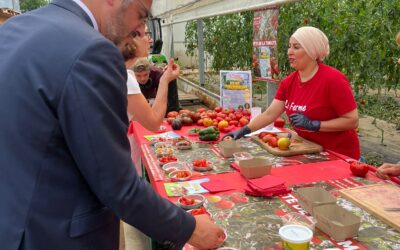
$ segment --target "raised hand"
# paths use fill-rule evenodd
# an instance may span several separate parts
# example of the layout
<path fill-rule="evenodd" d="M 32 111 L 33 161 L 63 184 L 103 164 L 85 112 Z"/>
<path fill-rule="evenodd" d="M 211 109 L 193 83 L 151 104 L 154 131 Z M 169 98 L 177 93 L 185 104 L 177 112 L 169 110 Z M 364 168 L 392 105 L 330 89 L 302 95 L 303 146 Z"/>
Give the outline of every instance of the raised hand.
<path fill-rule="evenodd" d="M 160 81 L 163 79 L 167 81 L 168 82 L 170 82 L 178 78 L 178 77 L 180 73 L 180 69 L 179 65 L 175 64 L 173 59 L 170 59 L 160 80 Z"/>
<path fill-rule="evenodd" d="M 289 117 L 290 123 L 295 127 L 301 127 L 308 130 L 313 131 L 319 131 L 320 129 L 321 122 L 317 120 L 311 120 L 303 114 L 299 112 L 300 113 L 291 114 Z"/>

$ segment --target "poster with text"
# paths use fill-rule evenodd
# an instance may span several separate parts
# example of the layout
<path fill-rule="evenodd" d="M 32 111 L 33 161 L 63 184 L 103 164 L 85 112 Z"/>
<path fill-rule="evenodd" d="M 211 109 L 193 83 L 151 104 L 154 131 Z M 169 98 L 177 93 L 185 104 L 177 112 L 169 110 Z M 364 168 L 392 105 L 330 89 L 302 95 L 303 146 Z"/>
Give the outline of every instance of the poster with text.
<path fill-rule="evenodd" d="M 252 82 L 251 71 L 220 71 L 220 97 L 221 95 L 220 103 L 221 107 L 226 108 L 230 108 L 239 109 L 241 108 L 250 110 L 252 105 Z"/>
<path fill-rule="evenodd" d="M 255 80 L 268 81 L 278 81 L 278 77 L 279 71 L 277 57 L 277 33 L 279 12 L 279 8 L 271 8 L 254 12 L 253 27 L 253 48 L 252 63 L 253 73 Z"/>

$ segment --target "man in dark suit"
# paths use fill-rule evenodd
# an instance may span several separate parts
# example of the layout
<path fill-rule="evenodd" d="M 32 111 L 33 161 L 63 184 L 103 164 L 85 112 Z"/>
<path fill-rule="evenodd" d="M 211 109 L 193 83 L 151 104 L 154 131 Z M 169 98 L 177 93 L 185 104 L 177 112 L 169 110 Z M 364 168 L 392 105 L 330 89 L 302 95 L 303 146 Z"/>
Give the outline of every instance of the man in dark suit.
<path fill-rule="evenodd" d="M 115 45 L 133 34 L 143 34 L 145 20 L 151 6 L 151 0 L 56 0 L 46 7 L 13 18 L 0 27 L 0 210 L 0 249 L 55 249 L 59 250 L 94 249 L 118 249 L 119 225 L 120 218 L 156 240 L 178 250 L 186 241 L 200 248 L 215 248 L 220 242 L 223 231 L 204 216 L 193 218 L 170 202 L 159 197 L 148 184 L 137 176 L 130 157 L 130 149 L 126 135 L 128 123 L 126 113 L 126 72 L 122 56 Z M 170 63 L 166 72 L 170 81 L 177 77 L 180 68 Z"/>

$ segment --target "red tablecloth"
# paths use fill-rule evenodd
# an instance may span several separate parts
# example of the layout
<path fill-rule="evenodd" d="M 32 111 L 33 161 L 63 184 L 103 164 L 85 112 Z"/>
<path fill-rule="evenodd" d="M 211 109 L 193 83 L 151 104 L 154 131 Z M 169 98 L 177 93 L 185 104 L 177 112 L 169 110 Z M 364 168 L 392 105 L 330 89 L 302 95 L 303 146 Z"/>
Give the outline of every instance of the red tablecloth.
<path fill-rule="evenodd" d="M 271 174 L 275 176 L 279 176 L 285 179 L 288 185 L 306 183 L 320 181 L 341 179 L 344 178 L 351 177 L 352 175 L 349 169 L 349 164 L 345 161 L 346 157 L 336 154 L 335 155 L 341 158 L 339 160 L 325 161 L 321 162 L 273 168 Z M 215 179 L 219 179 L 233 184 L 237 191 L 243 192 L 246 185 L 246 179 L 238 172 L 233 172 L 231 173 L 227 173 L 208 175 L 206 177 L 211 180 Z M 138 144 L 147 144 L 150 142 L 143 136 L 154 134 L 154 133 L 144 128 L 138 122 L 133 122 L 130 129 L 133 131 L 133 135 Z M 150 170 L 148 173 L 151 182 L 156 191 L 163 197 L 167 197 L 164 187 L 164 181 L 155 181 Z M 196 126 L 186 126 L 179 130 L 172 130 L 176 133 L 184 136 L 188 136 L 188 130 L 194 127 L 203 128 Z M 149 154 L 149 152 L 143 152 L 142 147 L 140 147 L 144 166 L 149 170 L 149 164 L 152 164 L 146 161 L 145 154 Z M 166 131 L 172 131 L 171 126 L 164 122 L 163 125 L 167 127 Z M 224 193 L 232 192 L 231 190 Z M 204 178 L 204 176 L 197 178 Z M 329 152 L 333 154 L 335 152 Z M 373 176 L 370 173 L 369 176 Z"/>

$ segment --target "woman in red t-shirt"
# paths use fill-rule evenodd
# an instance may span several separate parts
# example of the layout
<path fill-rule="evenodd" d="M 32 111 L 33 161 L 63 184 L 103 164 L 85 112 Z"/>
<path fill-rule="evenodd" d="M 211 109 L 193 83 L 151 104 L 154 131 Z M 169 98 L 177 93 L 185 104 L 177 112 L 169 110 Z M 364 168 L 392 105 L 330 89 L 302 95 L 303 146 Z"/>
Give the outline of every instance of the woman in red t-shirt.
<path fill-rule="evenodd" d="M 238 130 L 229 133 L 234 139 L 238 139 L 251 132 L 262 128 L 271 123 L 285 111 L 295 131 L 302 137 L 317 143 L 328 149 L 355 159 L 360 159 L 360 148 L 358 136 L 355 130 L 358 125 L 358 111 L 351 87 L 346 77 L 338 70 L 322 63 L 325 58 L 329 53 L 329 42 L 325 34 L 315 27 L 306 26 L 298 29 L 291 37 L 289 41 L 288 55 L 290 66 L 296 70 L 284 79 L 280 84 L 274 100 L 264 113 L 258 116 L 247 125 Z"/>

